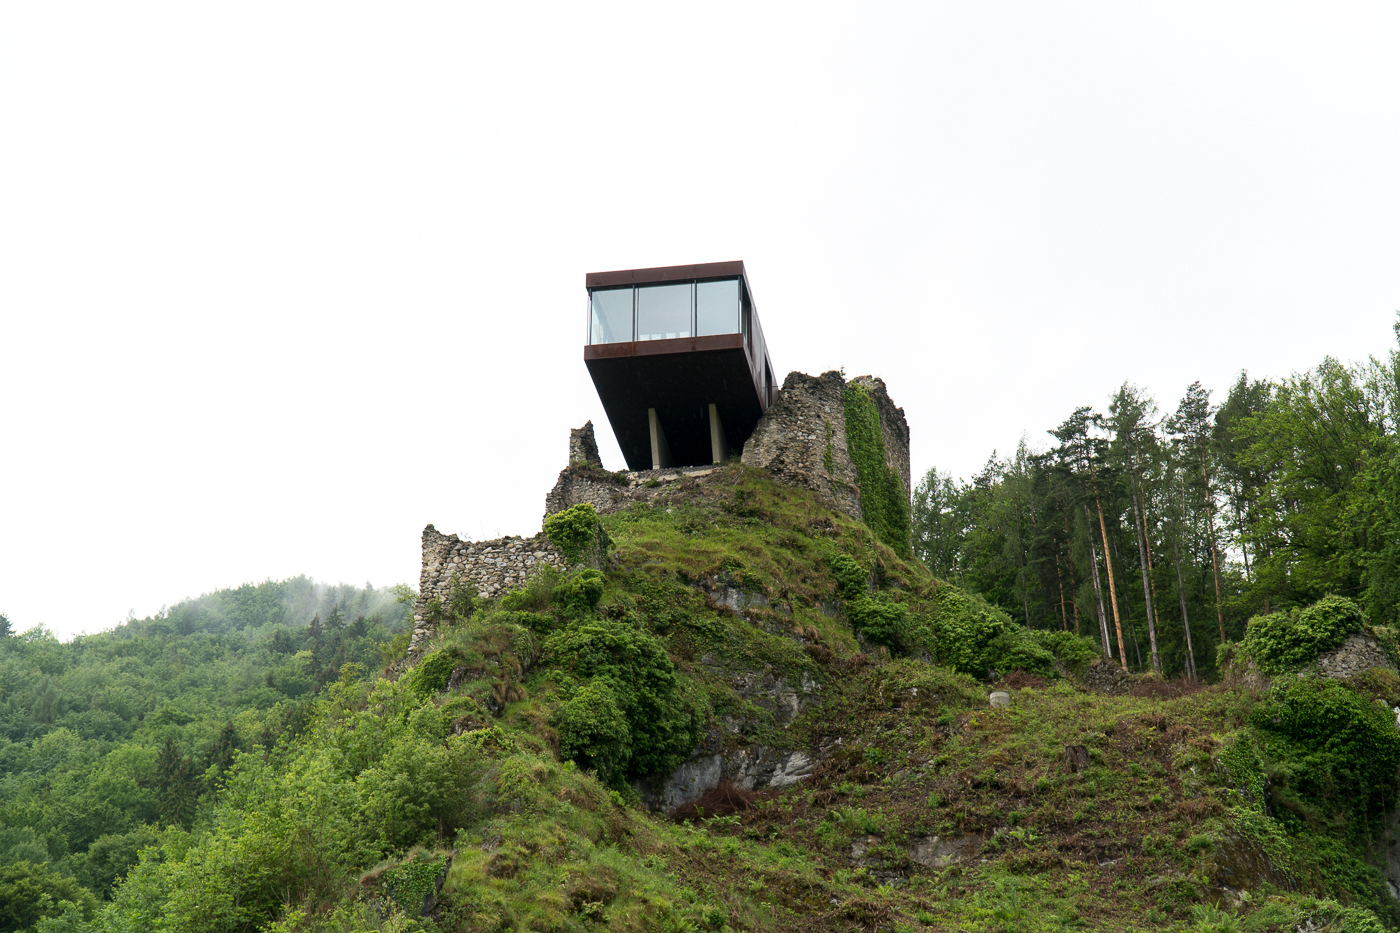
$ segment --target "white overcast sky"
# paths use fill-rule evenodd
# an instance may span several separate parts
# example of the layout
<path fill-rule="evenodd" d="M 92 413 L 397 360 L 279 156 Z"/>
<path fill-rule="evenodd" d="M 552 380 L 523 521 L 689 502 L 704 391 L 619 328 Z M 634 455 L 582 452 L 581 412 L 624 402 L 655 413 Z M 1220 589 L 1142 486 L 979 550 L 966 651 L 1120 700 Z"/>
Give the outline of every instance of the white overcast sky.
<path fill-rule="evenodd" d="M 746 261 L 776 370 L 881 375 L 910 420 L 914 474 L 935 466 L 966 477 L 1025 433 L 1036 444 L 1078 404 L 1101 405 L 1125 378 L 1148 388 L 1166 409 L 1198 378 L 1221 396 L 1241 367 L 1264 377 L 1389 351 L 1400 290 L 1400 10 L 1396 3 L 636 3 L 81 3 L 0 1 L 0 606 L 21 630 L 42 623 L 66 638 L 219 587 L 305 573 L 328 582 L 416 583 L 422 526 L 484 538 L 539 530 L 544 496 L 566 458 L 567 429 L 594 420 L 608 467 L 623 465 L 581 359 L 586 271 L 736 259 Z"/>

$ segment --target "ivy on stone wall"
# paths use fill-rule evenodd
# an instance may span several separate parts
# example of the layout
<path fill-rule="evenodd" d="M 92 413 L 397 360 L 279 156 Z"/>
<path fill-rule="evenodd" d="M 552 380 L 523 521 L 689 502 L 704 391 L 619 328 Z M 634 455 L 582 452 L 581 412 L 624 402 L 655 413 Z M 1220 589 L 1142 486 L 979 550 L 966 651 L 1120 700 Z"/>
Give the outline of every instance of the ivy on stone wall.
<path fill-rule="evenodd" d="M 910 509 L 908 496 L 900 477 L 887 463 L 878 408 L 869 390 L 860 384 L 848 383 L 843 387 L 843 395 L 848 453 L 856 469 L 862 511 L 865 523 L 877 537 L 903 557 L 910 557 Z"/>
<path fill-rule="evenodd" d="M 430 856 L 420 852 L 416 857 L 389 867 L 382 872 L 381 877 L 386 888 L 402 912 L 411 918 L 424 913 L 429 903 L 429 897 L 436 893 L 446 873 L 449 862 L 445 856 Z"/>
<path fill-rule="evenodd" d="M 1342 645 L 1350 635 L 1362 629 L 1364 621 L 1361 609 L 1351 600 L 1343 597 L 1329 596 L 1303 609 L 1296 608 L 1254 617 L 1249 621 L 1241 647 L 1246 655 L 1253 658 L 1265 673 L 1276 675 L 1298 670 L 1316 661 L 1321 654 Z"/>

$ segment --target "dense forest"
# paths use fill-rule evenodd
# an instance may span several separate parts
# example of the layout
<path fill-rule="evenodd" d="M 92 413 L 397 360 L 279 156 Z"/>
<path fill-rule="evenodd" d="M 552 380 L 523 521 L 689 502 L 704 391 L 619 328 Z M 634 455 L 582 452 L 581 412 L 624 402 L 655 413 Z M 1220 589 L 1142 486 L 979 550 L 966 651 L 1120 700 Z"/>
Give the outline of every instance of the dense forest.
<path fill-rule="evenodd" d="M 1328 357 L 1312 370 L 1277 380 L 1256 380 L 1243 371 L 1218 402 L 1199 382 L 1188 386 L 1176 405 L 1165 411 L 1143 388 L 1124 382 L 1103 410 L 1080 407 L 1047 433 L 1052 442 L 1042 448 L 1023 438 L 1011 457 L 992 457 L 973 479 L 962 482 L 931 468 L 913 494 L 915 552 L 934 573 L 979 593 L 1032 628 L 1072 631 L 1092 637 L 1133 670 L 1202 677 L 1214 673 L 1217 645 L 1239 638 L 1252 615 L 1311 604 L 1329 593 L 1357 600 L 1375 624 L 1394 624 L 1400 614 L 1400 350 L 1349 366 Z"/>
<path fill-rule="evenodd" d="M 319 689 L 351 672 L 358 676 L 381 667 L 382 649 L 401 650 L 406 641 L 405 608 L 392 590 L 320 585 L 301 577 L 223 590 L 177 604 L 149 618 L 133 620 L 110 631 L 61 642 L 42 626 L 14 634 L 11 620 L 0 617 L 0 889 L 0 930 L 24 929 L 65 901 L 89 908 L 111 894 L 113 883 L 136 863 L 139 851 L 191 828 L 212 803 L 222 776 L 239 751 L 272 744 L 306 727 Z"/>

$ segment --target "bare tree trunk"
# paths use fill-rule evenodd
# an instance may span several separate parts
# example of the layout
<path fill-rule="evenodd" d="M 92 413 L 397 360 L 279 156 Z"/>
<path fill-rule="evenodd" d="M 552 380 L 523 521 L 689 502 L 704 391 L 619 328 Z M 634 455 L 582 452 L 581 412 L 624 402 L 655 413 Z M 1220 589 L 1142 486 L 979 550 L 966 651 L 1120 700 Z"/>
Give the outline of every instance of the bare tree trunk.
<path fill-rule="evenodd" d="M 1178 585 L 1178 593 L 1186 642 L 1188 675 L 1194 682 L 1197 676 L 1189 624 L 1189 619 L 1184 592 L 1184 583 L 1181 575 L 1179 554 L 1174 554 L 1174 562 Z"/>
<path fill-rule="evenodd" d="M 1057 582 L 1060 596 L 1059 607 L 1059 612 L 1061 620 L 1062 631 L 1068 631 L 1067 616 L 1065 605 L 1065 595 L 1064 584 L 1062 575 L 1059 549 L 1057 546 L 1055 557 L 1055 563 L 1057 575 Z"/>
<path fill-rule="evenodd" d="M 1131 601 L 1131 579 L 1126 566 L 1126 562 L 1118 548 L 1121 542 L 1117 539 L 1113 539 L 1114 556 L 1119 557 L 1119 567 L 1124 571 L 1124 578 L 1125 590 L 1122 602 L 1122 614 L 1127 624 L 1127 629 L 1129 637 L 1133 643 L 1138 672 L 1145 670 L 1141 653 L 1140 644 L 1135 625 L 1132 618 Z"/>
<path fill-rule="evenodd" d="M 1133 493 L 1133 507 L 1140 559 L 1140 567 L 1144 592 L 1150 647 L 1150 657 L 1153 670 L 1157 673 L 1161 674 L 1161 665 L 1159 656 L 1154 615 L 1154 603 L 1152 597 L 1144 516 L 1140 510 L 1136 493 Z"/>
<path fill-rule="evenodd" d="M 1106 531 L 1106 525 L 1098 492 L 1095 485 L 1095 499 L 1103 544 L 1105 550 L 1106 574 L 1108 578 L 1110 593 L 1110 598 L 1118 644 L 1120 664 L 1124 670 L 1128 670 L 1126 650 L 1116 595 L 1116 588 L 1115 577 L 1111 560 L 1110 546 Z"/>
<path fill-rule="evenodd" d="M 1105 656 L 1109 658 L 1113 657 L 1107 623 L 1098 564 L 1097 547 L 1090 533 L 1092 580 L 1097 602 L 1097 613 L 1101 634 L 1102 643 Z M 1087 506 L 1085 506 L 1086 519 L 1089 519 Z"/>
<path fill-rule="evenodd" d="M 1206 498 L 1206 512 L 1208 521 L 1209 541 L 1214 576 L 1215 602 L 1221 644 L 1227 640 L 1223 624 L 1223 608 L 1218 553 L 1213 517 L 1214 501 L 1210 483 L 1205 449 L 1203 444 L 1200 449 L 1201 459 L 1201 469 Z"/>

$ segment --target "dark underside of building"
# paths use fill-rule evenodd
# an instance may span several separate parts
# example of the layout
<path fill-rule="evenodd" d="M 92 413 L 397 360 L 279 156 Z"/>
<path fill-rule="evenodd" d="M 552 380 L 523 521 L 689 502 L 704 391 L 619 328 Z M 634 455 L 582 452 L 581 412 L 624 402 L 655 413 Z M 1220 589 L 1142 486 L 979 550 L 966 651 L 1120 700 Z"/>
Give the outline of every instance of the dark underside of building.
<path fill-rule="evenodd" d="M 589 295 L 588 342 L 583 356 L 629 469 L 640 470 L 721 462 L 742 448 L 764 411 L 776 398 L 772 367 L 742 261 L 592 273 L 585 280 Z"/>

